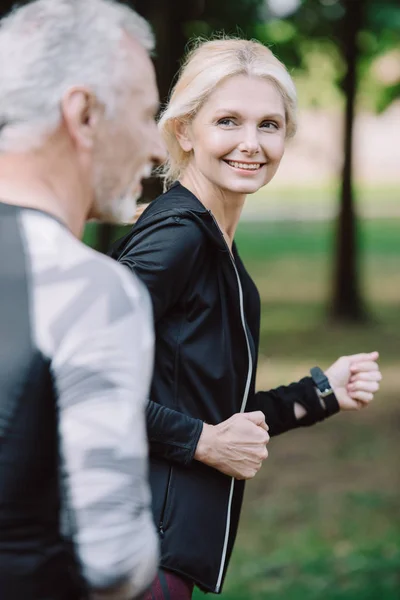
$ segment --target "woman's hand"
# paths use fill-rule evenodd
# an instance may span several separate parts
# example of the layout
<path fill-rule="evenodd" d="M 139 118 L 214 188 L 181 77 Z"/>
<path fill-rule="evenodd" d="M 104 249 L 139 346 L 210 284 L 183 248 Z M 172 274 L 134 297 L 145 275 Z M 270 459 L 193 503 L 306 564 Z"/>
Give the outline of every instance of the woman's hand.
<path fill-rule="evenodd" d="M 205 423 L 196 450 L 194 458 L 199 461 L 212 467 L 227 475 L 240 480 L 253 478 L 261 467 L 262 463 L 268 456 L 266 445 L 269 440 L 268 427 L 265 422 L 265 415 L 260 411 L 245 413 L 238 413 L 219 424 L 214 426 Z"/>
<path fill-rule="evenodd" d="M 377 361 L 379 357 L 379 352 L 374 352 L 341 357 L 326 370 L 325 374 L 328 378 L 340 406 L 341 410 L 357 410 L 369 404 L 374 399 L 374 394 L 378 391 L 380 382 L 382 377 Z"/>

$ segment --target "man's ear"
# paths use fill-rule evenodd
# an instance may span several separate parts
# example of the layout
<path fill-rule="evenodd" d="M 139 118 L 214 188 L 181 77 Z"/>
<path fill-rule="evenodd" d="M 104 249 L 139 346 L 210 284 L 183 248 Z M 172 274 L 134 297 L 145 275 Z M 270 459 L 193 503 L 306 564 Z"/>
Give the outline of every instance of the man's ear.
<path fill-rule="evenodd" d="M 90 90 L 82 87 L 75 87 L 68 90 L 62 99 L 61 106 L 62 114 L 64 123 L 71 137 L 77 145 L 87 149 L 92 149 L 97 129 L 105 110 Z"/>
<path fill-rule="evenodd" d="M 190 152 L 193 148 L 193 146 L 190 137 L 190 126 L 188 123 L 178 119 L 175 119 L 173 124 L 174 130 L 175 135 L 182 149 L 186 152 Z"/>

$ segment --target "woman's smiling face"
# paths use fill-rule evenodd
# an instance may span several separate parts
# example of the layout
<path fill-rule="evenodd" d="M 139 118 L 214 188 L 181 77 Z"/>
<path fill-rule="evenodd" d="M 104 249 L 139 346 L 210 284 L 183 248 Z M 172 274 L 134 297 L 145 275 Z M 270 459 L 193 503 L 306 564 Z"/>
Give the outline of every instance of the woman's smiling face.
<path fill-rule="evenodd" d="M 222 82 L 207 99 L 190 124 L 177 133 L 182 149 L 193 152 L 186 172 L 195 171 L 196 175 L 207 180 L 214 186 L 231 193 L 248 194 L 253 193 L 269 182 L 276 173 L 283 155 L 285 146 L 286 130 L 284 101 L 276 85 L 269 80 L 245 75 L 236 75 Z"/>

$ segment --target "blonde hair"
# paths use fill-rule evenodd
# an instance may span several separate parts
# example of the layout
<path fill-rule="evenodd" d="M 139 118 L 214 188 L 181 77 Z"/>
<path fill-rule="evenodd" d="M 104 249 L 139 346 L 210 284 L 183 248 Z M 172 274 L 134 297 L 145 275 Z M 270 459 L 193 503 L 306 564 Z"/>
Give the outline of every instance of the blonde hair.
<path fill-rule="evenodd" d="M 294 83 L 286 68 L 267 47 L 257 41 L 232 38 L 223 38 L 214 40 L 197 42 L 196 46 L 188 53 L 180 71 L 177 81 L 173 88 L 168 102 L 159 119 L 159 128 L 168 151 L 168 158 L 161 171 L 165 189 L 182 175 L 190 158 L 190 154 L 181 148 L 174 131 L 175 121 L 190 122 L 210 95 L 219 84 L 230 77 L 243 74 L 250 76 L 263 78 L 273 82 L 281 93 L 284 102 L 286 121 L 286 134 L 288 138 L 295 134 L 297 123 L 296 117 L 297 97 Z"/>

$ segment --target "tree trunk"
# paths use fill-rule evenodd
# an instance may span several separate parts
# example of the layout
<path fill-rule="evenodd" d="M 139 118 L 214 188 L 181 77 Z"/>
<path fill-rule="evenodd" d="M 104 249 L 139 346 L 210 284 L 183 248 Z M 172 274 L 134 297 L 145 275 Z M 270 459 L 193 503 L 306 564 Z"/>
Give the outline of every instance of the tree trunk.
<path fill-rule="evenodd" d="M 340 210 L 337 227 L 337 241 L 332 316 L 335 320 L 355 322 L 366 319 L 366 311 L 361 297 L 357 257 L 357 225 L 354 205 L 353 172 L 353 135 L 357 89 L 357 72 L 358 52 L 357 38 L 363 22 L 363 2 L 351 0 L 345 1 L 346 13 L 343 19 L 342 32 L 343 55 L 347 66 L 347 71 L 343 81 L 343 88 L 345 95 L 344 136 L 344 160 L 342 174 L 341 197 Z"/>

